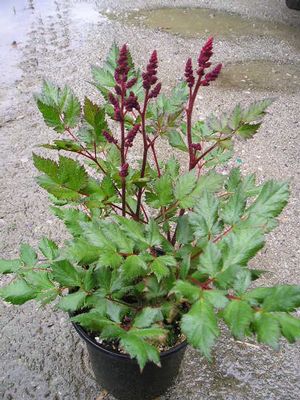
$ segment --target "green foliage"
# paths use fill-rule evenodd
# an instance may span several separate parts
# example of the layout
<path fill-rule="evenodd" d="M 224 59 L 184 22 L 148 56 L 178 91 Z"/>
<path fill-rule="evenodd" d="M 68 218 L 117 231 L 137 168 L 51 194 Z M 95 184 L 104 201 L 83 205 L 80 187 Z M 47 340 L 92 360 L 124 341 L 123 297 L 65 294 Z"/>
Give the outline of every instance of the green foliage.
<path fill-rule="evenodd" d="M 271 100 L 256 101 L 247 107 L 237 106 L 229 113 L 212 114 L 205 120 L 193 122 L 195 100 L 203 78 L 197 75 L 195 85 L 188 87 L 187 82 L 181 82 L 170 92 L 157 82 L 155 54 L 142 74 L 134 65 L 131 56 L 127 51 L 127 68 L 119 68 L 119 48 L 114 43 L 104 64 L 92 68 L 93 83 L 104 99 L 98 105 L 85 96 L 82 107 L 69 87 L 59 88 L 46 80 L 36 101 L 46 125 L 54 129 L 61 136 L 49 144 L 42 145 L 43 149 L 58 150 L 58 161 L 33 154 L 33 163 L 42 175 L 37 178 L 38 184 L 47 191 L 53 204 L 52 211 L 66 226 L 70 235 L 61 249 L 50 239 L 42 237 L 37 250 L 26 244 L 21 245 L 18 259 L 0 260 L 0 273 L 11 275 L 11 279 L 0 290 L 0 296 L 7 302 L 20 305 L 32 299 L 44 304 L 56 301 L 57 307 L 73 315 L 72 320 L 93 335 L 118 344 L 119 349 L 136 359 L 142 371 L 147 362 L 160 363 L 158 347 L 176 344 L 178 328 L 188 342 L 208 358 L 219 334 L 218 319 L 223 319 L 234 337 L 242 340 L 245 336 L 256 335 L 258 341 L 277 349 L 281 336 L 292 343 L 300 338 L 300 320 L 290 314 L 300 308 L 300 286 L 282 285 L 252 288 L 252 283 L 266 271 L 249 268 L 249 262 L 264 246 L 266 234 L 277 226 L 277 218 L 287 203 L 289 193 L 287 183 L 270 180 L 258 186 L 254 173 L 245 177 L 239 168 L 218 168 L 232 157 L 235 139 L 251 140 L 258 131 Z M 164 139 L 170 148 L 159 161 L 157 150 Z M 187 159 L 187 164 L 182 166 L 176 156 L 180 150 Z M 136 143 L 142 144 L 133 154 Z M 121 64 L 125 62 L 124 47 Z"/>
<path fill-rule="evenodd" d="M 201 353 L 207 357 L 210 357 L 212 347 L 215 342 L 215 340 L 219 335 L 219 330 L 216 317 L 212 305 L 203 299 L 193 305 L 190 311 L 182 317 L 181 328 L 187 339 L 190 344 L 201 351 Z"/>

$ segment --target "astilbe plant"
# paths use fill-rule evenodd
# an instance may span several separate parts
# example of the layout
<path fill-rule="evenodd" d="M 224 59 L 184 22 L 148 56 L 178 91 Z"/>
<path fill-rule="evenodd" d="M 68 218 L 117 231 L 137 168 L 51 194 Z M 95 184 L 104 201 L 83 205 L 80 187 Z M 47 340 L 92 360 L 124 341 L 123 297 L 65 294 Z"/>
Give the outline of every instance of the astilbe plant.
<path fill-rule="evenodd" d="M 37 105 L 47 125 L 55 130 L 61 137 L 43 148 L 73 153 L 77 156 L 70 158 L 60 154 L 58 162 L 33 154 L 34 165 L 43 174 L 37 178 L 39 185 L 49 192 L 54 214 L 64 222 L 72 237 L 61 250 L 52 240 L 43 237 L 39 246 L 39 256 L 28 244 L 21 244 L 20 259 L 0 261 L 0 271 L 4 274 L 14 274 L 13 280 L 1 289 L 1 297 L 8 302 L 19 305 L 34 298 L 44 304 L 58 300 L 57 307 L 72 314 L 72 319 L 93 335 L 118 344 L 120 350 L 137 359 L 142 370 L 148 360 L 160 364 L 159 349 L 170 347 L 184 339 L 208 358 L 219 333 L 219 320 L 224 320 L 235 338 L 256 335 L 258 341 L 277 348 L 281 334 L 291 343 L 300 337 L 300 321 L 291 314 L 300 304 L 300 287 L 293 285 L 251 288 L 251 283 L 265 271 L 249 268 L 247 264 L 264 245 L 264 235 L 277 225 L 276 219 L 288 201 L 288 184 L 271 180 L 257 185 L 254 173 L 244 177 L 238 168 L 234 168 L 226 175 L 216 168 L 231 158 L 234 139 L 251 139 L 259 128 L 267 107 L 271 104 L 271 100 L 258 101 L 245 108 L 237 105 L 230 114 L 212 115 L 206 120 L 193 122 L 193 112 L 197 95 L 202 86 L 209 86 L 219 75 L 222 65 L 211 68 L 213 41 L 211 37 L 203 47 L 194 67 L 191 58 L 187 60 L 183 81 L 167 96 L 161 93 L 162 85 L 157 76 L 158 60 L 156 50 L 151 56 L 143 73 L 135 68 L 126 44 L 119 50 L 114 44 L 103 67 L 92 67 L 94 84 L 105 100 L 101 106 L 85 98 L 83 108 L 69 87 L 59 88 L 49 82 L 44 82 L 41 94 L 36 96 Z M 172 156 L 163 163 L 157 159 L 157 145 L 165 138 L 173 149 Z M 180 167 L 175 155 L 179 151 L 185 152 L 187 160 L 185 172 L 180 173 Z M 143 146 L 139 163 L 130 161 L 129 154 L 137 156 L 136 145 Z M 81 156 L 87 168 L 76 159 Z"/>

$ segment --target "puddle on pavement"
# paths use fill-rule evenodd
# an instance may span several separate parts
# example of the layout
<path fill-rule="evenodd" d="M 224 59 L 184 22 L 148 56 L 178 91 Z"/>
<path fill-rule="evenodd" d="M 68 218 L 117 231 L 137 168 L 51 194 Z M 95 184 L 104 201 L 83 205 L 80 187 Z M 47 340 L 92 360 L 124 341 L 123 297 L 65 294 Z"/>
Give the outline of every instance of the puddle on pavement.
<path fill-rule="evenodd" d="M 40 47 L 40 57 L 51 48 L 58 48 L 62 49 L 68 47 L 73 48 L 81 45 L 84 40 L 84 36 L 90 24 L 96 24 L 106 18 L 101 15 L 94 6 L 94 2 L 87 0 L 74 1 L 70 0 L 0 0 L 0 68 L 1 72 L 0 81 L 0 87 L 8 87 L 21 77 L 21 70 L 17 67 L 23 55 L 30 57 L 32 62 L 38 64 L 38 59 L 35 54 L 29 54 L 28 47 L 34 48 Z"/>
<path fill-rule="evenodd" d="M 273 61 L 269 60 L 252 60 L 233 63 L 227 63 L 224 68 L 216 84 L 227 89 L 237 88 L 238 89 L 249 90 L 256 89 L 254 90 L 278 91 L 292 93 L 300 93 L 300 65 L 291 63 L 277 64 Z"/>
<path fill-rule="evenodd" d="M 279 23 L 271 22 L 253 18 L 244 18 L 237 14 L 230 13 L 210 9 L 194 8 L 159 8 L 161 9 L 145 10 L 129 13 L 123 18 L 129 23 L 146 26 L 153 29 L 157 28 L 174 34 L 178 34 L 185 37 L 192 37 L 212 35 L 217 38 L 235 38 L 249 35 L 274 37 L 278 39 L 283 40 L 295 46 L 300 47 L 300 27 L 294 27 Z"/>

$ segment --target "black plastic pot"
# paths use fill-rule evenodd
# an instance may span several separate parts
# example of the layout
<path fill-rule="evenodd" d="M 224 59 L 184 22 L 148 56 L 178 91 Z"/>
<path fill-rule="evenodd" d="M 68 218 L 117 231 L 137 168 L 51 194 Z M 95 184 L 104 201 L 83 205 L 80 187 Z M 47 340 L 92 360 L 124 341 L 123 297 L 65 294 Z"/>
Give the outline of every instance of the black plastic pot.
<path fill-rule="evenodd" d="M 120 400 L 151 400 L 163 394 L 173 383 L 178 374 L 180 367 L 186 348 L 186 341 L 165 352 L 161 352 L 161 368 L 152 363 L 147 363 L 142 374 L 136 361 L 131 359 L 128 355 L 112 352 L 102 347 L 89 336 L 84 329 L 77 324 L 73 323 L 74 327 L 81 337 L 86 343 L 95 377 L 100 386 Z"/>

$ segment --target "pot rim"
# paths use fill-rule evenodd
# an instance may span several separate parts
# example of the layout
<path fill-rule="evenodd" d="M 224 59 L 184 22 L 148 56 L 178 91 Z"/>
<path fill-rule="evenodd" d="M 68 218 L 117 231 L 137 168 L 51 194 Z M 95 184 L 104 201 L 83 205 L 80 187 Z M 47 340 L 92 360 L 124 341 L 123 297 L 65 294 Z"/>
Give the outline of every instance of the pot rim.
<path fill-rule="evenodd" d="M 111 351 L 101 346 L 101 344 L 92 339 L 84 329 L 78 324 L 72 321 L 71 322 L 72 324 L 79 335 L 90 344 L 103 352 L 117 357 L 134 361 L 128 354 L 124 354 Z M 184 341 L 173 347 L 165 351 L 160 352 L 160 358 L 163 358 L 168 356 L 178 351 L 187 346 L 187 342 L 185 339 Z"/>

